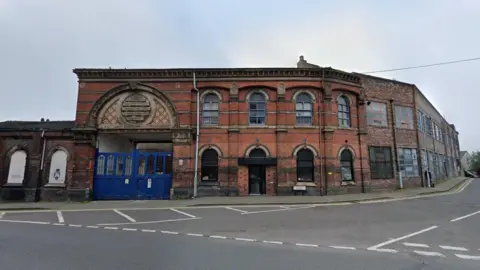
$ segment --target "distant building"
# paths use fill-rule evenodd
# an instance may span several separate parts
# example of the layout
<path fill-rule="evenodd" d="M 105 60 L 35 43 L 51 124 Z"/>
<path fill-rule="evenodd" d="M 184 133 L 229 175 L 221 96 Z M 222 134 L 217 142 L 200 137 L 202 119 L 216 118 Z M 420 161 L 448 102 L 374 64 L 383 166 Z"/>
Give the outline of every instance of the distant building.
<path fill-rule="evenodd" d="M 406 187 L 425 185 L 424 172 L 430 170 L 435 181 L 460 175 L 458 132 L 435 109 L 414 85 L 367 75 L 320 67 L 309 63 L 302 56 L 296 68 L 175 69 L 74 69 L 78 78 L 78 98 L 75 121 L 0 122 L 0 152 L 1 198 L 7 200 L 167 199 L 194 196 L 196 150 L 197 104 L 200 108 L 198 147 L 197 196 L 286 195 L 300 189 L 311 195 L 325 195 L 395 189 L 402 185 Z M 198 103 L 196 87 L 200 91 Z"/>

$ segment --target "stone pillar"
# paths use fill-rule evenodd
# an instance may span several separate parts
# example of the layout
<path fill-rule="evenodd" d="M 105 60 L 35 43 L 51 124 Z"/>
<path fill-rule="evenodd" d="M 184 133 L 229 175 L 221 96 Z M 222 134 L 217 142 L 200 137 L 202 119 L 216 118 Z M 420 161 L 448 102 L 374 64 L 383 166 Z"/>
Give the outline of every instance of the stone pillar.
<path fill-rule="evenodd" d="M 192 139 L 192 132 L 189 128 L 185 130 L 174 130 L 172 134 L 173 152 L 172 177 L 172 188 L 171 193 L 173 198 L 190 198 L 193 196 L 194 172 L 195 153 L 191 151 L 191 147 L 192 143 L 196 143 Z M 198 176 L 200 176 L 200 172 L 201 165 L 199 161 L 198 168 Z M 200 184 L 200 177 L 197 178 L 197 184 Z"/>

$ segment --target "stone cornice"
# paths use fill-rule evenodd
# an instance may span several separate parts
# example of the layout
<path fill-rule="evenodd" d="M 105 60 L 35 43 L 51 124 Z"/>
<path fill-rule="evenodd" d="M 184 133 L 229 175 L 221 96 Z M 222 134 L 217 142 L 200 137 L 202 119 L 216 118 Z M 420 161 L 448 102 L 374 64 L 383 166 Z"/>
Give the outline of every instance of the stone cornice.
<path fill-rule="evenodd" d="M 196 80 L 221 79 L 261 78 L 309 78 L 340 81 L 356 84 L 361 84 L 360 77 L 357 75 L 330 68 L 300 69 L 302 68 L 224 68 L 220 69 L 74 69 L 73 71 L 77 76 L 79 80 L 129 80 L 142 79 L 149 80 L 153 79 L 158 80 L 182 80 L 186 79 L 191 80 L 195 71 Z"/>

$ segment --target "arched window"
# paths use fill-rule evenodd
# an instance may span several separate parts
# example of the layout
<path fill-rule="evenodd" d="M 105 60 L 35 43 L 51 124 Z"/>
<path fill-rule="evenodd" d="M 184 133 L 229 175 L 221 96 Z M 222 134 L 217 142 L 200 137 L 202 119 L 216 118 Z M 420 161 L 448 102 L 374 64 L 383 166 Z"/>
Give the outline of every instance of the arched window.
<path fill-rule="evenodd" d="M 312 123 L 312 100 L 311 96 L 306 93 L 301 93 L 303 94 L 299 94 L 296 98 L 296 124 L 299 125 L 311 125 Z"/>
<path fill-rule="evenodd" d="M 212 93 L 210 93 L 205 96 L 203 100 L 202 121 L 203 125 L 218 125 L 219 111 L 219 99 L 217 95 Z"/>
<path fill-rule="evenodd" d="M 307 149 L 301 149 L 301 150 L 297 152 L 297 181 L 302 182 L 312 182 L 314 178 L 314 156 L 311 150 Z"/>
<path fill-rule="evenodd" d="M 67 153 L 62 150 L 58 150 L 52 155 L 51 160 L 50 169 L 48 181 L 49 184 L 65 184 L 67 165 Z"/>
<path fill-rule="evenodd" d="M 338 99 L 338 116 L 339 126 L 344 127 L 351 127 L 350 116 L 350 106 L 348 98 L 342 95 Z"/>
<path fill-rule="evenodd" d="M 266 99 L 264 95 L 264 94 L 257 92 L 258 93 L 254 93 L 250 96 L 249 103 L 249 124 L 252 125 L 265 125 L 266 121 Z"/>
<path fill-rule="evenodd" d="M 353 166 L 353 156 L 350 150 L 346 149 L 344 149 L 341 153 L 340 157 L 341 169 L 341 173 L 342 181 L 354 181 Z"/>
<path fill-rule="evenodd" d="M 11 155 L 10 159 L 9 172 L 8 176 L 7 183 L 12 184 L 23 184 L 25 173 L 27 155 L 25 151 L 21 150 L 17 150 Z"/>
<path fill-rule="evenodd" d="M 218 181 L 218 153 L 213 149 L 208 149 L 203 152 L 201 159 L 202 163 L 201 172 L 201 177 L 202 181 L 207 182 L 211 182 Z"/>

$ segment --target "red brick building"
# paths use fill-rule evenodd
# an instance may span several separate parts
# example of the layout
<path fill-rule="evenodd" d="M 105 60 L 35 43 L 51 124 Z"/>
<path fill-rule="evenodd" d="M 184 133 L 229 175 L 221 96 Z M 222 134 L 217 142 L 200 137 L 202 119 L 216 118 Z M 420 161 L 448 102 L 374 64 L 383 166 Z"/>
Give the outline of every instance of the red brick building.
<path fill-rule="evenodd" d="M 3 180 L 2 195 L 4 199 L 24 198 L 31 201 L 35 196 L 44 200 L 61 199 L 160 199 L 197 196 L 224 196 L 258 194 L 279 195 L 292 194 L 294 189 L 313 195 L 326 195 L 350 192 L 366 192 L 377 189 L 393 189 L 397 187 L 399 152 L 398 147 L 418 149 L 413 85 L 399 83 L 359 74 L 348 73 L 330 68 L 322 68 L 308 63 L 301 58 L 297 68 L 179 69 L 75 69 L 74 73 L 78 76 L 78 98 L 75 122 L 4 122 L 0 124 L 1 175 Z M 421 179 L 419 172 L 401 176 L 405 186 L 420 185 Z M 395 129 L 392 119 L 397 119 L 396 113 L 409 116 L 398 106 L 412 108 L 411 121 L 403 119 Z M 198 163 L 196 170 L 197 97 L 199 101 Z M 22 165 L 11 167 L 13 158 Z M 385 111 L 386 123 L 382 122 L 381 110 Z M 195 170 L 198 177 L 195 185 Z"/>

